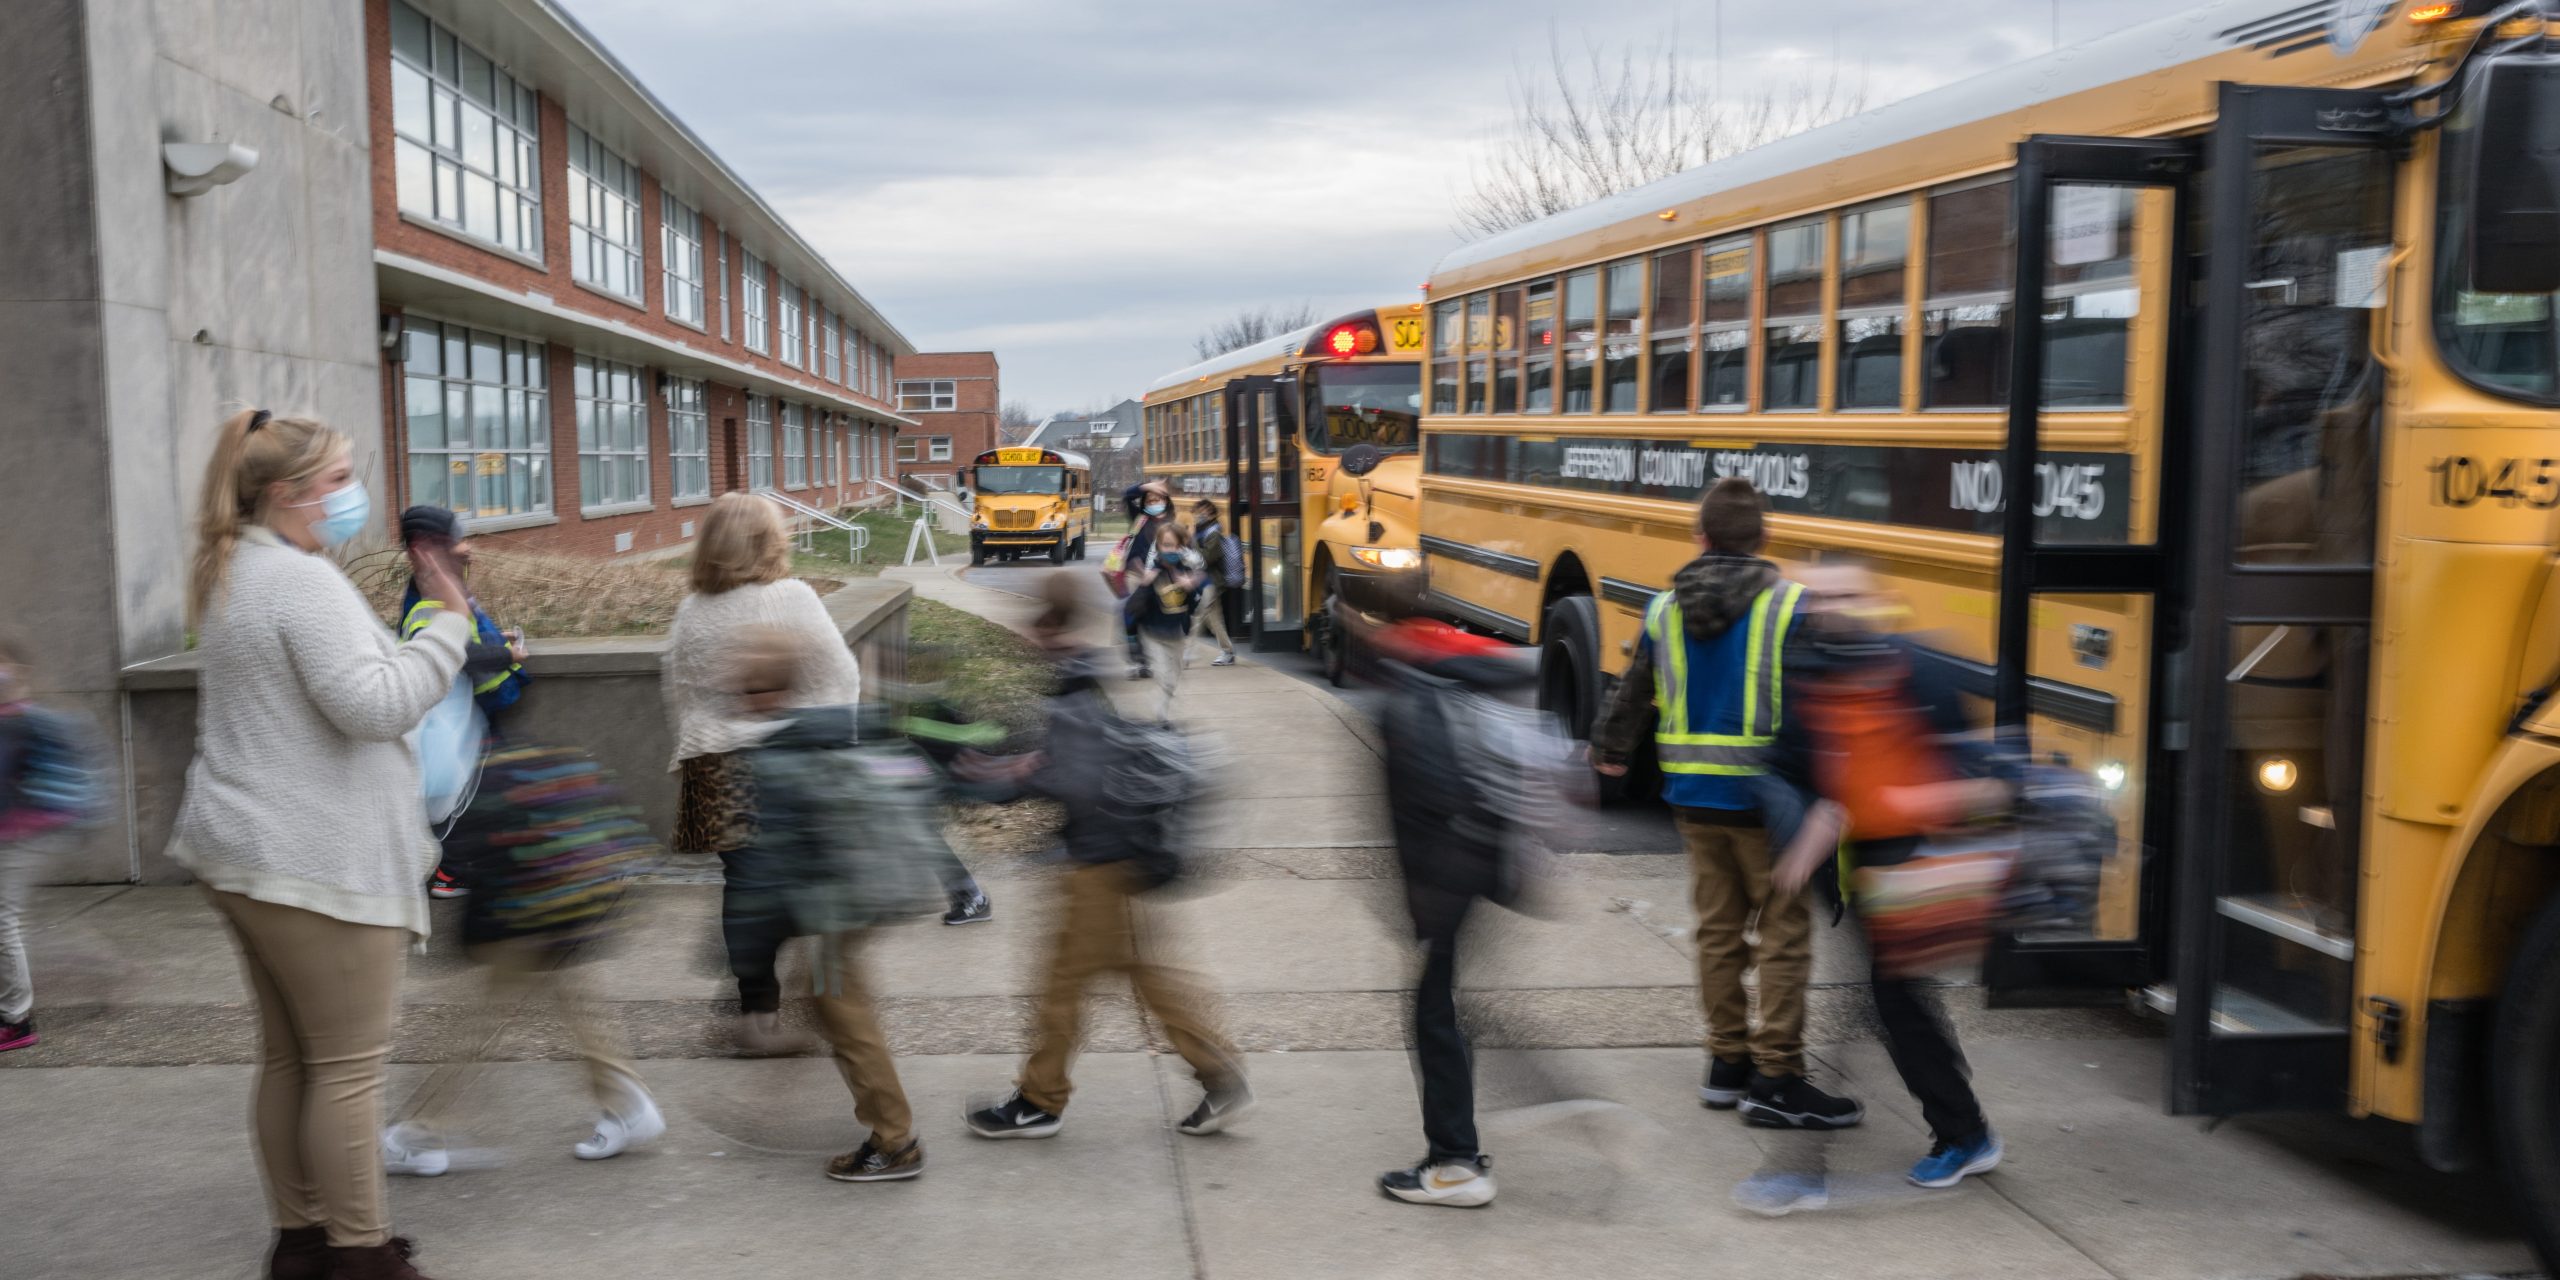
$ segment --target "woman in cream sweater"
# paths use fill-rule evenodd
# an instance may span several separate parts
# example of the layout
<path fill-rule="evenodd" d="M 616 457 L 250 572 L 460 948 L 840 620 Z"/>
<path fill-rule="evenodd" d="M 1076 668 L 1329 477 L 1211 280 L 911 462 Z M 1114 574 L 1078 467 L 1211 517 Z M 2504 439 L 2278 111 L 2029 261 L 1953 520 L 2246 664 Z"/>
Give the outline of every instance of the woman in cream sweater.
<path fill-rule="evenodd" d="M 274 1280 L 352 1277 L 415 1280 L 408 1242 L 392 1238 L 376 1146 L 382 1089 L 406 946 L 429 931 L 423 884 L 437 853 L 423 815 L 419 766 L 403 736 L 445 695 L 460 669 L 472 627 L 467 610 L 441 614 L 405 642 L 397 641 L 325 551 L 365 530 L 371 509 L 345 437 L 325 424 L 251 411 L 225 421 L 205 476 L 189 599 L 202 657 L 198 741 L 168 856 L 197 875 L 236 939 L 261 1024 L 261 1060 L 253 1104 L 256 1145 L 278 1235 L 267 1273 Z M 464 599 L 452 561 L 439 547 L 411 553 L 421 590 L 429 601 Z"/>
<path fill-rule="evenodd" d="M 691 592 L 680 604 L 664 652 L 661 682 L 675 746 L 673 768 L 682 774 L 675 847 L 682 852 L 718 854 L 732 893 L 754 890 L 739 857 L 753 832 L 753 807 L 741 753 L 773 730 L 776 721 L 743 715 L 734 675 L 742 637 L 776 631 L 805 645 L 815 657 L 790 699 L 791 706 L 843 706 L 857 702 L 861 686 L 856 661 L 813 587 L 789 576 L 789 535 L 774 504 L 749 494 L 731 492 L 714 503 L 706 518 L 691 569 Z M 757 931 L 732 927 L 742 918 L 724 904 L 724 935 L 740 998 L 739 1049 L 751 1056 L 805 1052 L 812 1042 L 781 1031 L 775 944 Z"/>

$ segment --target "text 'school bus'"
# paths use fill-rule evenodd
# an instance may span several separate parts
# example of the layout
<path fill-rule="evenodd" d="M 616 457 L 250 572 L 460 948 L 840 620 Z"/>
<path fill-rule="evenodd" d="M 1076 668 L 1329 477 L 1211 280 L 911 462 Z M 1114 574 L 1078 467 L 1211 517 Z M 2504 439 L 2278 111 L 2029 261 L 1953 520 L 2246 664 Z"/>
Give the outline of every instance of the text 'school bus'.
<path fill-rule="evenodd" d="M 993 556 L 1009 560 L 1031 551 L 1043 551 L 1054 564 L 1085 556 L 1092 515 L 1090 461 L 1080 453 L 1033 447 L 1002 447 L 977 454 L 964 481 L 971 494 L 970 563 L 977 566 Z"/>
<path fill-rule="evenodd" d="M 1767 496 L 1777 560 L 1862 557 L 1912 606 L 1915 628 L 1997 718 L 2114 791 L 2121 844 L 2083 929 L 1999 942 L 1985 976 L 1997 998 L 2121 987 L 2173 1021 L 2171 1109 L 2334 1108 L 2406 1122 L 2437 1166 L 2502 1157 L 2546 1259 L 2560 1263 L 2560 628 L 2560 200 L 2558 15 L 2525 3 L 2233 0 L 2173 15 L 1463 246 L 1434 271 L 1420 537 L 1434 611 L 1541 648 L 1548 705 L 1583 729 L 1638 636 L 1646 603 L 1694 553 L 1694 502 L 1718 477 L 1745 476 Z"/>
<path fill-rule="evenodd" d="M 1155 382 L 1145 394 L 1145 472 L 1169 485 L 1183 518 L 1201 497 L 1216 501 L 1247 551 L 1249 577 L 1243 600 L 1256 648 L 1315 649 L 1339 682 L 1348 642 L 1334 620 L 1343 608 L 1384 608 L 1419 595 L 1416 513 L 1422 358 L 1428 345 L 1425 309 L 1416 303 L 1380 307 L 1311 326 L 1179 370 Z"/>

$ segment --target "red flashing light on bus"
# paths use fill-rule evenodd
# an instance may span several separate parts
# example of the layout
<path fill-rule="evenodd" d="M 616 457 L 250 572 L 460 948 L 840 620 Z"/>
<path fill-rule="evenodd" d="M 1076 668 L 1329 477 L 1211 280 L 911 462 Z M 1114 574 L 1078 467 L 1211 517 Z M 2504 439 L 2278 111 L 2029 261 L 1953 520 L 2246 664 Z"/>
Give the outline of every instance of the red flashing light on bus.
<path fill-rule="evenodd" d="M 1348 358 L 1372 354 L 1378 349 L 1379 341 L 1377 332 L 1373 327 L 1354 323 L 1344 323 L 1336 326 L 1326 334 L 1322 347 L 1326 353 L 1338 358 Z"/>

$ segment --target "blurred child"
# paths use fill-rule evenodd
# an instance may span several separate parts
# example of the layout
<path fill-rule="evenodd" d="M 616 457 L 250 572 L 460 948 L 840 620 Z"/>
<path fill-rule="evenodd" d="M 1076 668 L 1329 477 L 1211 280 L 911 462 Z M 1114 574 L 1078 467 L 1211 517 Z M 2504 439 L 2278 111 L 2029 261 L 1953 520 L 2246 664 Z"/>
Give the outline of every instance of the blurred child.
<path fill-rule="evenodd" d="M 964 751 L 992 752 L 999 749 L 1007 737 L 1002 727 L 977 720 L 943 696 L 949 669 L 949 654 L 934 646 L 911 646 L 904 657 L 904 681 L 879 683 L 880 690 L 892 703 L 891 720 L 883 729 L 903 736 L 928 757 L 947 783 Z M 950 927 L 992 920 L 991 900 L 955 852 L 943 870 L 943 884 L 950 903 L 942 921 Z"/>
<path fill-rule="evenodd" d="M 1217 503 L 1204 498 L 1194 505 L 1193 545 L 1203 561 L 1204 581 L 1195 612 L 1194 637 L 1204 630 L 1214 634 L 1221 652 L 1211 666 L 1230 666 L 1237 660 L 1231 633 L 1241 628 L 1237 612 L 1244 569 L 1241 547 L 1222 529 Z"/>
<path fill-rule="evenodd" d="M 491 726 L 493 738 L 503 715 L 519 702 L 529 677 L 520 665 L 527 654 L 520 631 L 504 630 L 480 605 L 475 595 L 463 604 L 445 602 L 448 608 L 467 607 L 476 631 L 467 646 L 463 679 L 471 683 L 474 700 Z M 457 514 L 445 508 L 418 504 L 403 511 L 399 526 L 404 547 L 424 541 L 442 543 L 467 581 L 474 551 Z M 420 609 L 421 593 L 414 579 L 405 589 L 401 606 L 403 639 L 413 636 L 434 616 L 434 609 Z M 462 896 L 468 889 L 449 863 L 441 863 L 430 878 L 429 893 L 441 900 Z"/>
<path fill-rule="evenodd" d="M 1772 834 L 1786 849 L 1771 878 L 1784 892 L 1795 893 L 1839 853 L 1853 874 L 1898 867 L 1929 856 L 1929 836 L 2008 805 L 2008 785 L 1995 779 L 1963 776 L 1955 743 L 1968 727 L 1958 692 L 1935 666 L 1917 661 L 1910 647 L 1877 628 L 1878 598 L 1872 578 L 1862 567 L 1820 564 L 1802 569 L 1802 613 L 1786 659 L 1786 715 L 1768 765 L 1772 816 L 1799 817 L 1791 834 L 1774 820 Z M 2004 1149 L 1983 1115 L 1954 1032 L 1920 992 L 1920 982 L 1899 963 L 1871 915 L 1862 912 L 1875 956 L 1870 987 L 1891 1060 L 1932 1131 L 1935 1145 L 1909 1172 L 1913 1184 L 1944 1188 L 1998 1166 Z"/>
<path fill-rule="evenodd" d="M 1064 806 L 1066 856 L 1076 867 L 1063 882 L 1064 905 L 1051 950 L 1048 982 L 1038 1008 L 1036 1042 L 1010 1098 L 967 1115 L 968 1127 L 984 1138 L 1045 1138 L 1058 1133 L 1072 1086 L 1068 1071 L 1080 1038 L 1085 988 L 1094 976 L 1110 970 L 1128 974 L 1139 1003 L 1153 1016 L 1204 1087 L 1205 1097 L 1176 1127 L 1184 1134 L 1204 1135 L 1224 1129 L 1254 1105 L 1240 1056 L 1212 1020 L 1206 989 L 1194 976 L 1151 959 L 1146 894 L 1171 882 L 1179 874 L 1179 851 L 1171 831 L 1188 786 L 1189 761 L 1175 754 L 1180 739 L 1169 728 L 1132 724 L 1116 715 L 1094 678 L 1095 658 L 1076 637 L 1084 619 L 1072 581 L 1051 576 L 1033 636 L 1059 672 L 1058 689 L 1051 699 L 1045 752 L 1001 761 L 973 761 L 967 773 L 981 781 L 1007 780 Z"/>
<path fill-rule="evenodd" d="M 101 805 L 94 753 L 72 719 L 33 702 L 28 650 L 16 640 L 0 634 L 0 1052 L 29 1047 L 40 1042 L 32 1017 L 34 998 L 21 921 L 32 886 L 45 864 L 72 850 L 80 828 Z"/>
<path fill-rule="evenodd" d="M 476 1013 L 470 1059 L 437 1067 L 419 1090 L 408 1120 L 388 1127 L 381 1140 L 386 1173 L 437 1177 L 469 1159 L 449 1145 L 446 1122 L 468 1079 L 524 999 L 540 990 L 551 995 L 587 1066 L 589 1091 L 599 1114 L 592 1134 L 572 1149 L 579 1160 L 603 1160 L 657 1140 L 667 1127 L 609 1013 L 595 1004 L 582 966 L 608 937 L 616 921 L 627 876 L 653 858 L 659 847 L 610 774 L 587 753 L 517 741 L 493 750 L 483 764 L 479 792 L 444 840 L 445 860 L 473 889 L 464 912 L 463 940 L 469 958 L 487 970 L 487 983 Z"/>
<path fill-rule="evenodd" d="M 1132 574 L 1135 622 L 1159 691 L 1156 719 L 1168 720 L 1186 663 L 1190 631 L 1199 593 L 1206 579 L 1199 554 L 1192 548 L 1192 529 L 1178 521 L 1168 520 L 1157 526 L 1153 555 L 1145 565 Z"/>
<path fill-rule="evenodd" d="M 856 707 L 792 705 L 794 692 L 819 675 L 813 647 L 788 633 L 760 628 L 741 637 L 737 671 L 744 712 L 774 720 L 775 729 L 745 756 L 756 805 L 754 837 L 729 863 L 734 879 L 724 907 L 743 916 L 724 923 L 738 971 L 767 971 L 782 941 L 795 936 L 819 937 L 817 1015 L 868 1136 L 858 1149 L 829 1161 L 827 1177 L 846 1182 L 903 1181 L 923 1172 L 924 1156 L 893 1058 L 878 1022 L 859 957 L 870 926 L 939 910 L 942 869 L 952 858 L 940 830 L 940 787 L 930 763 L 909 743 L 893 735 L 859 739 Z"/>

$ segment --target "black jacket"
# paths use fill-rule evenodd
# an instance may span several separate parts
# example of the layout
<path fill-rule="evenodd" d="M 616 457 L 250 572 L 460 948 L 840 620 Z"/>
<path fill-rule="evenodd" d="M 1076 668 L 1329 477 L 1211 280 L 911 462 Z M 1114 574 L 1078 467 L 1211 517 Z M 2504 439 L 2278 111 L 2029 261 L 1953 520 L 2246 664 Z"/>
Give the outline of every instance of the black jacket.
<path fill-rule="evenodd" d="M 1520 869 L 1512 862 L 1508 821 L 1456 764 L 1462 757 L 1458 736 L 1466 717 L 1452 717 L 1453 704 L 1461 697 L 1482 696 L 1534 674 L 1528 670 L 1480 660 L 1456 659 L 1423 668 L 1392 660 L 1379 663 L 1379 673 L 1390 700 L 1381 720 L 1391 821 L 1410 914 L 1418 936 L 1435 937 L 1449 932 L 1477 898 L 1508 906 L 1518 899 Z"/>

